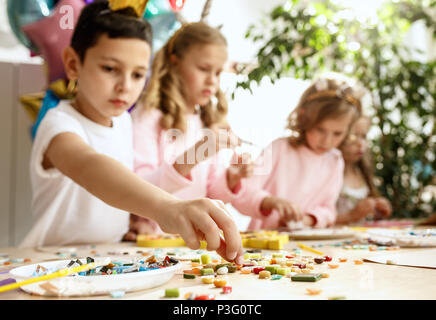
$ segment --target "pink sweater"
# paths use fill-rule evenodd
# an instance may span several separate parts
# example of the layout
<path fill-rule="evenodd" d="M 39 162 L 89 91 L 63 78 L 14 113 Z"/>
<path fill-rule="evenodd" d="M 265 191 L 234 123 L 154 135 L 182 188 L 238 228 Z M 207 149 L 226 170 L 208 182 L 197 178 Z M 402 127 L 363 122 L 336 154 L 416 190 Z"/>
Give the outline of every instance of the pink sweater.
<path fill-rule="evenodd" d="M 256 169 L 263 163 L 265 168 L 270 168 L 271 172 L 267 174 L 256 174 L 249 178 L 244 180 L 243 187 L 237 200 L 231 203 L 239 212 L 253 217 L 247 229 L 251 230 L 270 229 L 277 228 L 279 224 L 279 213 L 273 210 L 267 217 L 260 210 L 260 205 L 264 197 L 268 195 L 280 197 L 297 204 L 304 213 L 311 214 L 316 220 L 315 227 L 320 228 L 331 226 L 335 223 L 336 215 L 336 202 L 339 196 L 343 181 L 343 172 L 344 164 L 342 156 L 339 150 L 335 149 L 321 155 L 316 154 L 305 146 L 294 148 L 290 145 L 287 138 L 279 138 L 270 144 L 256 161 Z"/>
<path fill-rule="evenodd" d="M 203 124 L 198 114 L 189 114 L 187 118 L 187 131 L 172 142 L 168 137 L 172 131 L 163 129 L 160 125 L 160 121 L 162 114 L 160 110 L 154 109 L 142 114 L 137 110 L 132 111 L 133 127 L 133 142 L 135 154 L 134 161 L 134 171 L 142 178 L 168 192 L 182 199 L 187 200 L 205 197 L 222 200 L 226 203 L 235 201 L 244 188 L 235 193 L 228 189 L 226 177 L 226 168 L 230 159 L 222 151 L 217 155 L 199 163 L 192 169 L 189 179 L 181 175 L 174 169 L 173 164 L 176 158 L 182 154 L 202 138 L 202 132 Z M 157 233 L 162 232 L 157 224 L 150 221 L 153 226 L 153 230 Z"/>

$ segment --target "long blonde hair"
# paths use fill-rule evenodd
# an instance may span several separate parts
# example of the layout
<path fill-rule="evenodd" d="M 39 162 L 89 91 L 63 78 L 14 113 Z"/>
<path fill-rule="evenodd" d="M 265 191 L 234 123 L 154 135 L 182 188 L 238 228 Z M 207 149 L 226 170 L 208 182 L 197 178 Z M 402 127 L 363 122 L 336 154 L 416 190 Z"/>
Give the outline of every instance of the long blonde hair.
<path fill-rule="evenodd" d="M 185 100 L 183 94 L 183 85 L 181 82 L 176 70 L 170 60 L 171 55 L 176 55 L 180 59 L 191 46 L 196 45 L 218 44 L 227 46 L 227 41 L 218 29 L 212 27 L 202 22 L 183 24 L 156 54 L 153 60 L 152 67 L 152 73 L 147 87 L 139 101 L 144 111 L 157 108 L 163 113 L 161 120 L 161 126 L 165 129 L 179 129 L 186 132 L 186 111 Z M 206 105 L 200 108 L 200 116 L 205 127 L 209 127 L 216 123 L 225 123 L 228 110 L 227 100 L 224 93 L 219 89 L 216 94 L 216 103 L 212 100 Z"/>
<path fill-rule="evenodd" d="M 330 76 L 328 77 L 322 77 L 313 82 L 304 92 L 301 97 L 298 104 L 288 117 L 287 129 L 291 130 L 289 141 L 292 146 L 296 147 L 306 143 L 305 134 L 317 124 L 324 120 L 342 116 L 352 112 L 353 116 L 352 123 L 357 119 L 361 112 L 362 108 L 361 99 L 363 95 L 363 90 L 353 87 L 350 80 L 343 78 Z"/>

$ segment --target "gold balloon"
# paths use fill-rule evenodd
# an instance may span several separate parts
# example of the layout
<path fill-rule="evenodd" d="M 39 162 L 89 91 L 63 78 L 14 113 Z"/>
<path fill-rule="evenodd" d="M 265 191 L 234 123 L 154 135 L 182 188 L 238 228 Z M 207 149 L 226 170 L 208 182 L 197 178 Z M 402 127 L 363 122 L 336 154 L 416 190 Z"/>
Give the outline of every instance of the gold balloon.
<path fill-rule="evenodd" d="M 45 92 L 39 92 L 37 93 L 27 94 L 20 96 L 20 101 L 29 115 L 33 121 L 36 121 L 39 111 L 41 108 L 45 94 Z"/>
<path fill-rule="evenodd" d="M 136 15 L 138 18 L 142 17 L 145 11 L 148 0 L 109 0 L 110 7 L 112 11 L 115 11 L 123 9 L 130 7 L 131 8 L 135 11 Z"/>
<path fill-rule="evenodd" d="M 21 103 L 33 121 L 35 122 L 38 116 L 38 114 L 42 106 L 46 91 L 43 92 L 33 93 L 23 95 L 19 97 Z M 73 99 L 75 95 L 77 90 L 75 81 L 69 81 L 65 79 L 60 79 L 51 83 L 48 88 L 61 100 L 68 100 Z"/>

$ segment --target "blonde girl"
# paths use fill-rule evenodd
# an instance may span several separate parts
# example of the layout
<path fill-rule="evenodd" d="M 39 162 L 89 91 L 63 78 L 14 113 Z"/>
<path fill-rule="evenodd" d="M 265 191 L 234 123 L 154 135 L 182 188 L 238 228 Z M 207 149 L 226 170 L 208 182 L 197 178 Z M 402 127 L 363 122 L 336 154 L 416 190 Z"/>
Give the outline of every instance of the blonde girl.
<path fill-rule="evenodd" d="M 199 21 L 183 25 L 157 53 L 153 61 L 151 78 L 143 96 L 132 114 L 134 130 L 135 172 L 144 179 L 182 199 L 191 199 L 199 196 L 219 199 L 225 202 L 232 202 L 238 195 L 238 180 L 249 175 L 249 166 L 234 166 L 235 170 L 227 170 L 228 160 L 219 150 L 237 147 L 239 141 L 229 128 L 226 118 L 228 107 L 225 95 L 220 88 L 220 76 L 227 60 L 227 42 L 219 30 Z M 161 231 L 154 221 L 139 219 L 132 215 L 130 232 L 126 235 L 125 240 L 134 240 L 137 233 L 157 233 Z"/>
<path fill-rule="evenodd" d="M 336 203 L 342 186 L 344 162 L 340 152 L 337 148 L 347 136 L 350 127 L 359 114 L 361 108 L 360 95 L 356 89 L 345 79 L 337 77 L 323 78 L 319 79 L 311 84 L 302 95 L 298 104 L 288 118 L 288 128 L 291 133 L 288 137 L 283 137 L 273 141 L 256 161 L 254 169 L 256 173 L 259 165 L 269 163 L 269 171 L 265 174 L 255 174 L 251 177 L 242 180 L 245 192 L 233 205 L 239 212 L 252 217 L 248 230 L 254 230 L 258 229 L 287 228 L 291 223 L 312 227 L 324 228 L 334 225 L 336 218 Z"/>

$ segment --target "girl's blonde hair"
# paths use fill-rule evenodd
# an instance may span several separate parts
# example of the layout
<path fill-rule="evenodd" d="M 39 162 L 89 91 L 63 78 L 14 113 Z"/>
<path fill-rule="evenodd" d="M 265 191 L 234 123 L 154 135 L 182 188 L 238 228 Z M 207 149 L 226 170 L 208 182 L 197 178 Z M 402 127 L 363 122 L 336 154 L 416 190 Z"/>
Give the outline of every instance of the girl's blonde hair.
<path fill-rule="evenodd" d="M 202 22 L 184 24 L 180 29 L 176 31 L 168 41 L 155 55 L 152 65 L 152 73 L 147 87 L 140 99 L 140 103 L 145 111 L 155 108 L 160 109 L 163 114 L 161 121 L 161 126 L 165 129 L 175 129 L 186 130 L 186 108 L 183 93 L 183 84 L 181 82 L 176 70 L 170 60 L 171 54 L 181 58 L 192 45 L 200 45 L 217 44 L 227 46 L 227 41 L 218 29 L 212 27 Z M 209 127 L 213 124 L 218 123 L 225 123 L 228 107 L 225 95 L 219 88 L 216 94 L 216 101 L 211 101 L 200 109 L 200 116 L 205 127 Z"/>
<path fill-rule="evenodd" d="M 361 99 L 363 95 L 363 91 L 352 85 L 351 80 L 337 76 L 330 76 L 328 77 L 322 77 L 312 83 L 303 93 L 296 108 L 292 111 L 288 118 L 288 123 L 286 128 L 291 130 L 289 141 L 292 146 L 296 147 L 306 143 L 305 137 L 305 133 L 323 120 L 340 117 L 352 112 L 353 116 L 352 123 L 357 119 L 362 110 Z"/>

